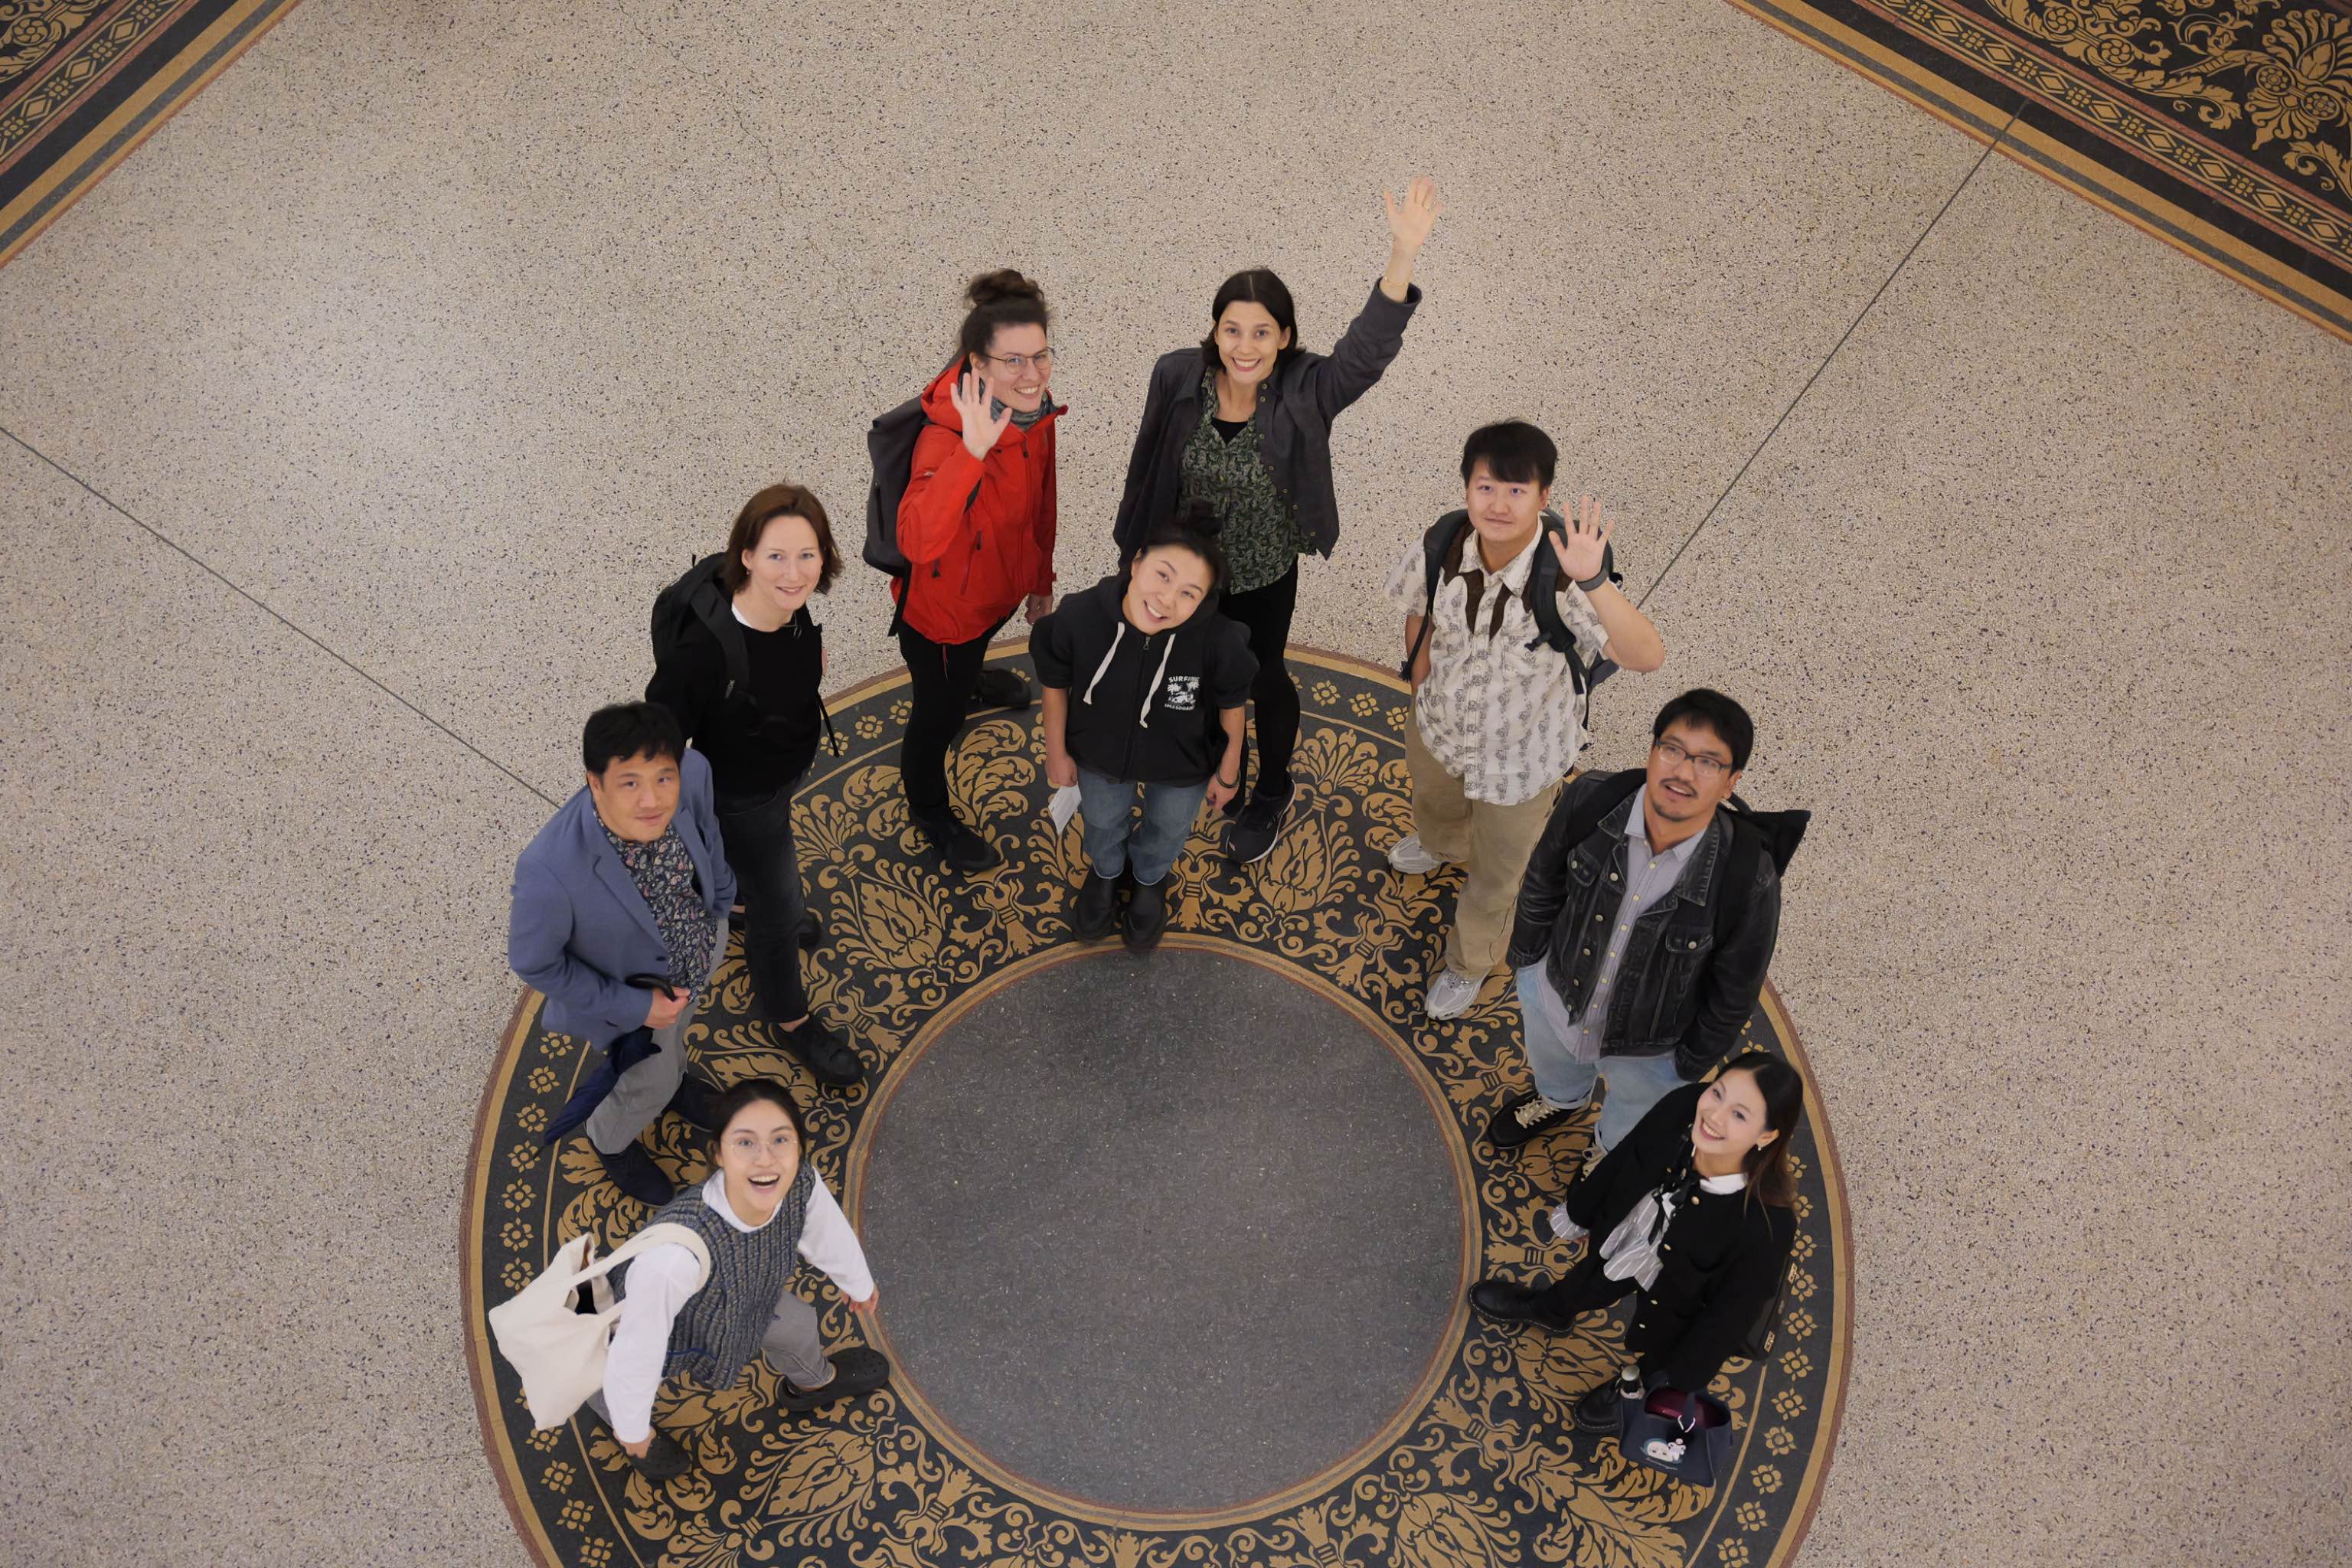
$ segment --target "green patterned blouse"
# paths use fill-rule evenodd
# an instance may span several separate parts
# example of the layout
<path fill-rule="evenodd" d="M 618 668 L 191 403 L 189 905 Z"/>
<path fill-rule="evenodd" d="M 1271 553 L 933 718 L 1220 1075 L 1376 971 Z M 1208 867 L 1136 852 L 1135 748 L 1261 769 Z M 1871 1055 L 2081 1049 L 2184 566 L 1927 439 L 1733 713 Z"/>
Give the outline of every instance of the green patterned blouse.
<path fill-rule="evenodd" d="M 1182 500 L 1207 499 L 1215 508 L 1223 525 L 1222 539 L 1232 572 L 1227 592 L 1247 592 L 1276 583 L 1292 568 L 1308 542 L 1291 502 L 1280 490 L 1262 457 L 1260 430 L 1253 420 L 1227 441 L 1214 426 L 1218 406 L 1213 371 L 1203 373 L 1201 421 L 1181 452 Z"/>

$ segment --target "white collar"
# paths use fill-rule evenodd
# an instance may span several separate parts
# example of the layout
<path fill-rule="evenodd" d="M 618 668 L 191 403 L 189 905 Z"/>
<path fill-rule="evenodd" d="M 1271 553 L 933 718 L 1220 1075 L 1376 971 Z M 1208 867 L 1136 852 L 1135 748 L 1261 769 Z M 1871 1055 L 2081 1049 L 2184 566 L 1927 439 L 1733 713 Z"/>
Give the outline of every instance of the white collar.
<path fill-rule="evenodd" d="M 1544 530 L 1539 526 L 1534 538 L 1498 572 L 1491 572 L 1486 567 L 1478 536 L 1473 524 L 1471 535 L 1465 542 L 1461 574 L 1465 575 L 1474 571 L 1498 582 L 1512 595 L 1523 597 L 1533 569 L 1534 551 L 1546 545 Z"/>
<path fill-rule="evenodd" d="M 1706 1193 L 1718 1195 L 1740 1192 L 1748 1184 L 1745 1172 L 1735 1172 L 1727 1175 L 1701 1178 L 1697 1185 Z"/>
<path fill-rule="evenodd" d="M 747 1224 L 737 1215 L 726 1198 L 723 1172 L 714 1171 L 707 1180 L 702 1190 L 706 1204 L 736 1230 L 747 1233 L 756 1233 L 772 1221 L 782 1207 L 781 1202 L 767 1220 L 757 1226 Z"/>

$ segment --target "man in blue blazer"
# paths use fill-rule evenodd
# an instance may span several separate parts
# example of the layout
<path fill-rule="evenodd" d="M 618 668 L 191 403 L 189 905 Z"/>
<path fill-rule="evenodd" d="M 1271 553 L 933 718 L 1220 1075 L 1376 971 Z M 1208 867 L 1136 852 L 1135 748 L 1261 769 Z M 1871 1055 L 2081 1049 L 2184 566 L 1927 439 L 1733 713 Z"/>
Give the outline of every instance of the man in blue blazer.
<path fill-rule="evenodd" d="M 617 1186 L 640 1201 L 657 1207 L 672 1197 L 672 1185 L 636 1138 L 677 1098 L 690 1119 L 702 1100 L 685 1080 L 684 1035 L 725 950 L 737 882 L 723 856 L 709 763 L 686 745 L 677 721 L 657 703 L 633 703 L 603 708 L 588 719 L 582 745 L 587 781 L 520 854 L 514 876 L 509 933 L 509 966 L 544 995 L 546 1026 L 605 1047 L 638 1028 L 651 1029 L 655 1053 L 627 1068 L 586 1122 L 586 1132 Z"/>

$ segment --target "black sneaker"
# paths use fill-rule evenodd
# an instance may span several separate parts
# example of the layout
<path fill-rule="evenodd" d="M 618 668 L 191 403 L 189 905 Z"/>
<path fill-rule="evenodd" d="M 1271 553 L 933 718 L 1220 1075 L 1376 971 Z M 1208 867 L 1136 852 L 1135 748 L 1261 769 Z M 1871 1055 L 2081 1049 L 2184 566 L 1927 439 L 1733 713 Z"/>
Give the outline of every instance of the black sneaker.
<path fill-rule="evenodd" d="M 1108 934 L 1118 916 L 1117 891 L 1119 880 L 1118 877 L 1106 877 L 1090 869 L 1074 901 L 1071 921 L 1072 932 L 1079 941 L 1098 942 Z"/>
<path fill-rule="evenodd" d="M 1278 795 L 1254 794 L 1228 830 L 1226 847 L 1229 856 L 1238 865 L 1253 864 L 1265 857 L 1277 840 L 1296 792 L 1295 784 L 1286 784 Z"/>
<path fill-rule="evenodd" d="M 666 1434 L 655 1431 L 644 1457 L 628 1456 L 630 1465 L 641 1475 L 653 1481 L 666 1481 L 683 1474 L 692 1467 L 692 1458 L 686 1448 Z"/>
<path fill-rule="evenodd" d="M 861 1347 L 850 1347 L 829 1358 L 835 1373 L 831 1380 L 814 1390 L 803 1390 L 787 1379 L 779 1377 L 779 1406 L 789 1411 L 810 1412 L 838 1401 L 863 1396 L 887 1383 L 890 1365 L 879 1352 Z"/>
<path fill-rule="evenodd" d="M 1034 700 L 1031 687 L 1018 672 L 1009 668 L 984 668 L 974 681 L 974 698 L 978 707 L 1024 710 L 1031 706 Z"/>
<path fill-rule="evenodd" d="M 714 1086 L 688 1073 L 682 1078 L 667 1106 L 694 1126 L 706 1131 L 717 1131 L 716 1107 L 719 1092 Z"/>
<path fill-rule="evenodd" d="M 804 908 L 794 929 L 794 942 L 802 952 L 812 952 L 823 944 L 825 935 L 822 921 L 814 911 Z"/>
<path fill-rule="evenodd" d="M 1538 1137 L 1564 1127 L 1582 1107 L 1561 1107 L 1547 1100 L 1538 1093 L 1528 1093 L 1508 1100 L 1489 1122 L 1485 1139 L 1498 1151 L 1516 1150 Z"/>
<path fill-rule="evenodd" d="M 619 1152 L 599 1152 L 605 1173 L 625 1194 L 656 1209 L 668 1203 L 676 1194 L 672 1184 L 646 1150 L 634 1141 Z"/>
<path fill-rule="evenodd" d="M 833 1088 L 850 1088 L 865 1080 L 865 1066 L 843 1036 L 813 1014 L 794 1029 L 770 1025 L 769 1035 L 781 1047 L 800 1060 L 821 1083 Z"/>
<path fill-rule="evenodd" d="M 963 824 L 950 812 L 923 814 L 913 816 L 915 826 L 937 850 L 947 866 L 961 872 L 974 872 L 987 869 L 1001 863 L 1002 854 L 985 838 Z"/>
<path fill-rule="evenodd" d="M 1125 945 L 1131 952 L 1148 952 L 1156 945 L 1165 928 L 1167 921 L 1167 880 L 1147 886 L 1138 885 L 1130 892 L 1126 910 L 1123 934 Z"/>

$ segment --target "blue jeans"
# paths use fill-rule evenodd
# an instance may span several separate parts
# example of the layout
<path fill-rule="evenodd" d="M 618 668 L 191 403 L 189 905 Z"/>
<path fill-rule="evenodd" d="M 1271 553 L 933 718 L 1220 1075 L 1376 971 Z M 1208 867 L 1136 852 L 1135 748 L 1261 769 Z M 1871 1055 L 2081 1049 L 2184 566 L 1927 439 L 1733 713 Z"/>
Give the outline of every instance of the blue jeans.
<path fill-rule="evenodd" d="M 1594 1136 L 1601 1150 L 1613 1149 L 1659 1100 L 1685 1082 L 1676 1071 L 1672 1051 L 1652 1057 L 1610 1056 L 1598 1062 L 1576 1061 L 1570 1046 L 1550 1026 L 1545 1010 L 1534 999 L 1535 988 L 1547 984 L 1541 960 L 1518 971 L 1516 976 L 1526 1056 L 1538 1092 L 1554 1104 L 1577 1108 L 1588 1101 L 1596 1078 L 1606 1078 L 1608 1091 Z"/>
<path fill-rule="evenodd" d="M 1149 887 L 1165 879 L 1188 838 L 1207 789 L 1207 780 L 1189 785 L 1146 784 L 1114 779 L 1078 768 L 1083 849 L 1094 872 L 1110 879 L 1131 868 L 1136 884 Z M 1138 792 L 1141 794 L 1142 812 L 1139 825 L 1133 820 Z"/>

